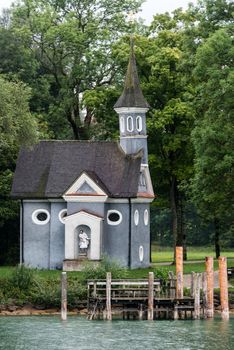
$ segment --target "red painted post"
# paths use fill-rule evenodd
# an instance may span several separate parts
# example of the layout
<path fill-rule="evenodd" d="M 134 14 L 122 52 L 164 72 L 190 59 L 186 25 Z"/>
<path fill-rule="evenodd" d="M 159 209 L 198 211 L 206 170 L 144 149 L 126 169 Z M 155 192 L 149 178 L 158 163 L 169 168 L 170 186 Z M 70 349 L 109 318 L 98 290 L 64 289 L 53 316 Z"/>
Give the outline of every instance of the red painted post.
<path fill-rule="evenodd" d="M 214 278 L 213 261 L 213 257 L 206 257 L 205 259 L 207 278 L 207 315 L 206 313 L 207 318 L 213 318 L 214 316 Z"/>
<path fill-rule="evenodd" d="M 183 298 L 183 247 L 176 247 L 176 297 L 179 298 Z"/>
<path fill-rule="evenodd" d="M 229 312 L 228 293 L 228 287 L 227 268 L 227 262 L 226 257 L 219 257 L 219 275 L 220 293 L 221 311 L 221 315 L 222 319 L 228 320 L 229 318 Z"/>

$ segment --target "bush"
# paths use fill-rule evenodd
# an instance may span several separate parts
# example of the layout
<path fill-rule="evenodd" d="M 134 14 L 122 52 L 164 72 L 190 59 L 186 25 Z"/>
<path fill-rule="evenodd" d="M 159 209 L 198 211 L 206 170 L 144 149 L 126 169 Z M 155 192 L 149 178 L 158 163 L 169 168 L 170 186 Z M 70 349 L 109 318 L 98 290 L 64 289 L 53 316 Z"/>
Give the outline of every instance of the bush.
<path fill-rule="evenodd" d="M 22 290 L 26 291 L 30 289 L 33 284 L 34 278 L 34 270 L 31 269 L 23 265 L 18 265 L 13 272 L 11 278 L 10 276 L 10 281 L 11 285 L 15 288 L 17 288 L 22 291 Z"/>
<path fill-rule="evenodd" d="M 106 278 L 106 274 L 107 272 L 111 272 L 112 276 L 113 279 L 117 279 L 124 278 L 126 275 L 126 269 L 122 267 L 121 266 L 118 262 L 111 260 L 108 256 L 104 256 L 100 263 L 94 263 L 88 262 L 84 268 L 83 271 L 83 283 L 87 281 L 89 279 L 104 279 Z"/>

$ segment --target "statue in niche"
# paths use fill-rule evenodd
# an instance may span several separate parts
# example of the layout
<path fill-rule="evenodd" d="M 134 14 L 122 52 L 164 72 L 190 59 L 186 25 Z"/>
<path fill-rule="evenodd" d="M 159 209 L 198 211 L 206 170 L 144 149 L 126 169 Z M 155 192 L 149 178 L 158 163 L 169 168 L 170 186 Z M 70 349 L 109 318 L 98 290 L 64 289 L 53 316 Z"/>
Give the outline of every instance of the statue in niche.
<path fill-rule="evenodd" d="M 85 232 L 81 229 L 79 233 L 79 247 L 80 253 L 81 255 L 85 255 L 86 257 L 88 248 L 89 247 L 90 239 L 86 233 L 87 232 Z"/>

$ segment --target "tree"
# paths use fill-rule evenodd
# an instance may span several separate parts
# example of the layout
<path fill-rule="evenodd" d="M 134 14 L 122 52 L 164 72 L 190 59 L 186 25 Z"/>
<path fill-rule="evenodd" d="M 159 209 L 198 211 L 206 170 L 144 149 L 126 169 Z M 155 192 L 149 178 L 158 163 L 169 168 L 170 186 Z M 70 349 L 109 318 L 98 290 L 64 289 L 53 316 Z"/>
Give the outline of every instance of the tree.
<path fill-rule="evenodd" d="M 231 230 L 233 211 L 233 197 L 234 179 L 233 175 L 234 157 L 234 136 L 233 121 L 234 96 L 233 92 L 234 80 L 233 47 L 232 26 L 228 26 L 227 28 L 218 30 L 206 40 L 202 46 L 198 49 L 196 57 L 196 66 L 194 71 L 194 75 L 196 79 L 197 87 L 196 103 L 198 115 L 196 126 L 193 132 L 193 142 L 195 150 L 195 174 L 192 184 L 194 200 L 202 216 L 214 223 L 216 257 L 220 256 L 220 234 Z"/>
<path fill-rule="evenodd" d="M 30 96 L 30 89 L 21 82 L 10 82 L 0 76 L 0 83 L 1 87 L 0 94 L 0 229 L 1 227 L 0 263 L 3 263 L 4 259 L 6 259 L 10 249 L 11 251 L 17 244 L 18 224 L 17 220 L 18 216 L 18 203 L 9 198 L 16 158 L 19 150 L 19 145 L 22 144 L 28 147 L 37 141 L 38 135 L 36 119 L 29 111 L 29 107 L 28 103 Z M 10 259 L 10 253 L 8 259 Z"/>
<path fill-rule="evenodd" d="M 17 6 L 13 12 L 11 28 L 22 43 L 32 51 L 37 64 L 37 76 L 41 76 L 40 82 L 49 94 L 48 104 L 45 110 L 50 127 L 54 131 L 55 137 L 72 138 L 72 134 L 75 139 L 89 138 L 88 132 L 93 116 L 90 110 L 83 99 L 84 92 L 110 85 L 116 72 L 116 66 L 111 54 L 111 46 L 124 32 L 128 31 L 127 13 L 138 9 L 143 1 L 139 0 L 107 0 L 60 1 L 50 0 L 25 0 L 22 5 Z"/>
<path fill-rule="evenodd" d="M 149 132 L 151 168 L 155 174 L 156 192 L 163 197 L 166 205 L 170 207 L 172 216 L 172 229 L 174 240 L 174 245 L 184 246 L 184 258 L 186 258 L 185 229 L 185 219 L 184 210 L 186 199 L 184 187 L 188 182 L 193 172 L 193 149 L 190 136 L 194 121 L 194 113 L 192 102 L 193 87 L 189 78 L 191 75 L 191 68 L 186 66 L 186 52 L 184 48 L 185 35 L 184 30 L 180 25 L 182 19 L 178 10 L 172 18 L 169 14 L 155 16 L 151 27 L 150 36 L 155 35 L 152 45 L 154 45 L 154 51 L 148 59 L 151 65 L 151 72 L 149 77 L 148 92 L 153 91 L 151 95 L 150 104 L 153 109 L 149 117 Z"/>

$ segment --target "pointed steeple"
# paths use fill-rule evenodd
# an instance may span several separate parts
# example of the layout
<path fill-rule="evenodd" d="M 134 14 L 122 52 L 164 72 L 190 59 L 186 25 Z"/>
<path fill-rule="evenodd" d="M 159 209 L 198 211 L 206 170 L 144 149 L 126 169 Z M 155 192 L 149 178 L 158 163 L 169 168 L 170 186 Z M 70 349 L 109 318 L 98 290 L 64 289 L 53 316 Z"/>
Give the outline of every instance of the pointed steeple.
<path fill-rule="evenodd" d="M 115 109 L 126 107 L 129 108 L 133 107 L 140 108 L 149 108 L 149 105 L 145 99 L 142 92 L 137 71 L 136 61 L 134 51 L 134 46 L 133 39 L 131 36 L 131 48 L 129 61 L 125 82 L 124 90 L 122 94 L 114 106 Z"/>

